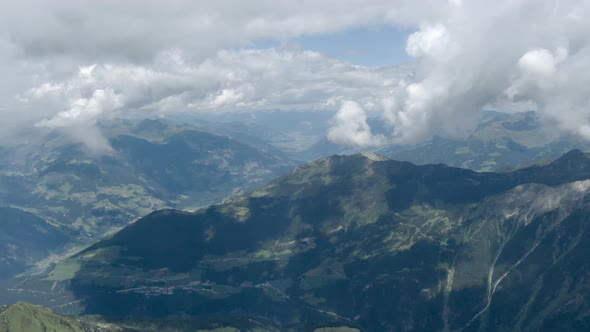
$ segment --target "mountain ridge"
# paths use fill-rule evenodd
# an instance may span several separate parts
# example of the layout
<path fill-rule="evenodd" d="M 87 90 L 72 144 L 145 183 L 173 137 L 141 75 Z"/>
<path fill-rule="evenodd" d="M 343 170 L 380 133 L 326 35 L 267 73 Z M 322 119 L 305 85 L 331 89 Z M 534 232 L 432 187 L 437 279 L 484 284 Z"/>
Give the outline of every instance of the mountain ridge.
<path fill-rule="evenodd" d="M 63 304 L 76 300 L 84 304 L 67 309 L 90 314 L 130 317 L 164 317 L 181 312 L 188 315 L 210 315 L 225 312 L 230 320 L 233 314 L 268 318 L 283 328 L 302 328 L 306 322 L 315 326 L 351 326 L 366 330 L 493 330 L 519 327 L 523 330 L 590 327 L 590 319 L 583 315 L 590 304 L 575 297 L 590 288 L 585 278 L 589 269 L 583 258 L 590 241 L 590 199 L 587 155 L 575 151 L 545 166 L 533 166 L 510 173 L 482 173 L 440 165 L 421 166 L 359 154 L 351 156 L 332 156 L 308 163 L 248 194 L 193 212 L 157 211 L 59 264 L 45 276 L 27 281 L 39 289 L 54 287 Z M 570 281 L 571 290 L 561 283 L 545 283 L 546 278 Z M 55 270 L 71 272 L 57 279 Z M 567 319 L 572 315 L 581 316 L 578 320 Z M 570 172 L 558 172 L 563 166 Z"/>

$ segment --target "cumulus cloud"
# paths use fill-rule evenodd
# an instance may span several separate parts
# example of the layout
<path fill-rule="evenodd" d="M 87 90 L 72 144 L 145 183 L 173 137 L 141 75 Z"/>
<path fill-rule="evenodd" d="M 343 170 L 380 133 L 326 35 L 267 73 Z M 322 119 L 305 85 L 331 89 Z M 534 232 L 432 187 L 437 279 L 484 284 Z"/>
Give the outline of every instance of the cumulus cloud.
<path fill-rule="evenodd" d="M 165 4 L 158 0 L 98 1 L 81 4 L 73 0 L 23 0 L 5 7 L 0 16 L 0 74 L 9 78 L 0 84 L 0 111 L 4 117 L 3 130 L 20 122 L 53 128 L 92 128 L 98 118 L 139 114 L 202 111 L 329 109 L 337 111 L 329 139 L 346 144 L 371 145 L 390 142 L 410 144 L 430 139 L 433 135 L 465 136 L 475 128 L 482 108 L 516 108 L 518 104 L 536 109 L 549 126 L 590 138 L 590 77 L 585 74 L 590 64 L 590 3 L 571 0 L 469 0 L 408 0 L 242 1 L 204 1 L 172 0 Z M 415 31 L 407 39 L 406 50 L 415 62 L 405 68 L 356 66 L 313 52 L 295 49 L 255 49 L 256 41 L 287 40 L 291 37 L 333 32 L 388 23 Z M 373 136 L 367 124 L 365 112 L 379 112 L 392 131 L 385 141 Z M 95 135 L 87 144 L 100 146 L 100 133 L 84 130 Z M 31 24 L 19 22 L 25 15 Z"/>
<path fill-rule="evenodd" d="M 439 24 L 423 26 L 420 30 L 410 35 L 407 41 L 406 52 L 413 57 L 419 57 L 428 56 L 433 57 L 440 56 L 449 51 L 448 47 L 450 46 L 450 37 L 445 26 L 439 23 Z"/>
<path fill-rule="evenodd" d="M 237 93 L 235 90 L 231 89 L 222 89 L 219 93 L 210 104 L 214 107 L 221 107 L 225 105 L 234 105 L 244 96 L 240 93 Z"/>
<path fill-rule="evenodd" d="M 563 61 L 567 56 L 567 50 L 560 47 L 558 57 L 554 56 L 551 52 L 545 49 L 537 49 L 529 51 L 522 56 L 518 61 L 518 65 L 521 70 L 537 75 L 542 76 L 549 77 L 553 75 L 556 69 L 555 67 L 557 63 Z"/>
<path fill-rule="evenodd" d="M 408 38 L 406 52 L 417 59 L 416 73 L 413 79 L 403 81 L 383 99 L 384 117 L 393 129 L 393 140 L 399 143 L 413 143 L 429 139 L 432 135 L 455 136 L 464 136 L 475 128 L 481 108 L 500 105 L 506 110 L 511 105 L 530 105 L 539 112 L 548 125 L 586 136 L 590 133 L 589 80 L 581 68 L 590 66 L 588 29 L 590 22 L 584 18 L 590 16 L 590 5 L 580 1 L 527 0 L 502 0 L 493 2 L 473 0 L 468 2 L 449 1 L 448 6 L 439 5 L 440 10 L 438 16 L 430 12 L 414 23 L 420 28 Z M 417 4 L 416 11 L 421 12 Z"/>
<path fill-rule="evenodd" d="M 344 101 L 333 119 L 333 126 L 329 128 L 327 136 L 332 142 L 344 145 L 367 146 L 377 146 L 385 143 L 385 138 L 381 135 L 373 135 L 367 121 L 367 116 L 364 109 L 361 108 L 360 105 L 352 101 Z"/>
<path fill-rule="evenodd" d="M 408 70 L 404 68 L 371 68 L 352 65 L 323 56 L 319 53 L 299 50 L 279 50 L 271 48 L 261 49 L 225 50 L 199 63 L 188 62 L 181 53 L 175 52 L 160 56 L 152 65 L 114 64 L 82 66 L 62 82 L 44 83 L 32 88 L 20 97 L 23 104 L 32 105 L 43 104 L 62 111 L 36 122 L 37 127 L 55 128 L 62 129 L 93 126 L 99 118 L 146 116 L 185 112 L 275 110 L 318 110 L 337 107 L 331 100 L 345 97 L 353 98 L 364 107 L 375 109 L 375 105 L 400 77 L 408 75 Z M 107 141 L 87 134 L 90 145 L 96 147 L 96 141 Z M 96 131 L 89 132 L 95 136 L 100 132 Z"/>

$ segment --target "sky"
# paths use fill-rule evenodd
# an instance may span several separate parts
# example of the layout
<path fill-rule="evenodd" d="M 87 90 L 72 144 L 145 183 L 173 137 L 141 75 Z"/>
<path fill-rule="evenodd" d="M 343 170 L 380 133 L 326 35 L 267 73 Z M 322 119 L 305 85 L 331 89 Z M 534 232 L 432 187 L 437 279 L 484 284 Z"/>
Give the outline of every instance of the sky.
<path fill-rule="evenodd" d="M 549 129 L 590 138 L 590 40 L 590 2 L 565 0 L 376 0 L 252 0 L 248 1 L 134 0 L 8 0 L 0 3 L 0 117 L 0 144 L 22 130 L 60 130 L 95 151 L 108 151 L 109 145 L 95 124 L 102 119 L 163 116 L 187 112 L 330 111 L 335 113 L 327 137 L 335 143 L 364 146 L 420 143 L 436 136 L 463 137 L 475 129 L 482 109 L 535 110 Z M 390 129 L 389 135 L 373 135 L 366 118 L 378 115 Z"/>
<path fill-rule="evenodd" d="M 256 42 L 253 46 L 257 48 L 269 48 L 288 47 L 317 52 L 329 57 L 356 65 L 376 67 L 383 66 L 393 66 L 411 63 L 411 59 L 405 51 L 405 43 L 412 31 L 404 28 L 387 24 L 375 25 L 376 26 L 350 28 L 345 30 L 334 32 L 300 36 L 283 40 L 266 40 Z"/>

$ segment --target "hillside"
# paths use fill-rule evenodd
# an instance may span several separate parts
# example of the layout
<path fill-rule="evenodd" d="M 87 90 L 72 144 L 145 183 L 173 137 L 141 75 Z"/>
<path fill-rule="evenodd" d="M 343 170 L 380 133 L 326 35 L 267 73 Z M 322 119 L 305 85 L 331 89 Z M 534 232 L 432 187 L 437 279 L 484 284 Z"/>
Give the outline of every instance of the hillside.
<path fill-rule="evenodd" d="M 50 224 L 30 213 L 18 209 L 5 207 L 0 207 L 0 279 L 6 278 L 24 270 L 32 264 L 44 258 L 53 251 L 66 244 L 69 238 L 73 235 L 71 231 L 62 227 Z"/>
<path fill-rule="evenodd" d="M 0 165 L 0 206 L 8 206 L 27 211 L 63 230 L 69 238 L 60 240 L 69 247 L 89 244 L 155 210 L 166 208 L 194 209 L 222 201 L 226 197 L 241 194 L 293 169 L 295 163 L 278 152 L 267 147 L 247 144 L 228 137 L 199 130 L 194 126 L 161 120 L 121 121 L 107 124 L 104 131 L 108 138 L 112 152 L 93 156 L 83 145 L 71 143 L 61 135 L 50 133 L 38 139 L 39 142 L 28 147 L 5 149 L 6 162 Z M 12 255 L 6 257 L 15 260 L 15 266 L 9 270 L 0 267 L 0 278 L 21 272 L 32 263 L 47 256 L 36 254 L 34 256 Z M 21 241 L 18 246 L 23 247 L 32 242 Z M 0 237 L 11 229 L 3 228 L 0 232 Z M 34 223 L 26 227 L 35 228 Z"/>
<path fill-rule="evenodd" d="M 120 329 L 106 325 L 103 326 L 93 325 L 73 317 L 62 316 L 44 307 L 23 303 L 19 303 L 6 307 L 0 307 L 0 332 L 108 332 L 121 331 Z"/>
<path fill-rule="evenodd" d="M 246 196 L 193 213 L 165 210 L 153 213 L 55 267 L 46 276 L 20 281 L 19 297 L 43 302 L 37 291 L 49 292 L 53 305 L 64 311 L 119 317 L 161 317 L 183 314 L 211 317 L 224 313 L 225 323 L 243 315 L 268 319 L 281 326 L 310 329 L 325 326 L 347 326 L 368 330 L 496 330 L 519 328 L 525 330 L 590 329 L 589 268 L 586 258 L 589 241 L 590 156 L 575 150 L 546 166 L 536 166 L 511 173 L 481 173 L 440 165 L 417 166 L 368 154 L 336 156 L 309 163 Z M 36 289 L 37 294 L 28 294 L 26 289 Z"/>

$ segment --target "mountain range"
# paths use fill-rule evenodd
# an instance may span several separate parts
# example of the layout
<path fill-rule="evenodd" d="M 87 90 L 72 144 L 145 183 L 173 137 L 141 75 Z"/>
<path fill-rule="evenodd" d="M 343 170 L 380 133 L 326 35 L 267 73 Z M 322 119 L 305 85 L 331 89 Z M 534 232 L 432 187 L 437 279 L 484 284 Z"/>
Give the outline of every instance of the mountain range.
<path fill-rule="evenodd" d="M 158 210 L 41 273 L 5 282 L 3 301 L 26 300 L 43 304 L 65 313 L 98 315 L 111 319 L 167 318 L 189 316 L 233 327 L 244 318 L 265 323 L 268 330 L 309 330 L 336 325 L 370 331 L 417 330 L 586 330 L 590 328 L 590 271 L 587 258 L 589 250 L 590 156 L 575 149 L 554 161 L 504 173 L 478 172 L 439 164 L 419 166 L 369 153 L 346 156 L 334 156 L 310 162 L 248 194 L 193 212 Z"/>
<path fill-rule="evenodd" d="M 121 120 L 104 126 L 103 133 L 108 140 L 110 151 L 100 154 L 90 153 L 83 144 L 73 143 L 64 135 L 52 132 L 31 139 L 26 146 L 0 149 L 0 153 L 4 158 L 0 168 L 0 208 L 0 220 L 6 225 L 0 231 L 0 239 L 9 238 L 4 246 L 0 245 L 0 255 L 12 263 L 0 262 L 0 279 L 24 271 L 39 260 L 48 259 L 36 265 L 44 266 L 54 260 L 56 255 L 67 253 L 79 246 L 87 245 L 157 209 L 170 208 L 194 209 L 218 202 L 227 197 L 245 192 L 291 170 L 297 164 L 279 151 L 262 144 L 246 143 L 225 136 L 204 131 L 193 125 L 161 120 L 148 120 L 137 121 Z M 28 253 L 20 252 L 18 248 L 6 247 L 16 243 L 20 246 L 29 246 L 31 237 L 40 232 L 58 233 L 62 236 L 48 236 L 47 240 L 35 241 Z M 21 222 L 24 217 L 35 221 Z M 9 230 L 9 225 L 19 225 Z M 1 264 L 12 264 L 9 268 Z M 26 231 L 26 226 L 34 231 Z M 21 211 L 19 217 L 14 213 Z"/>
<path fill-rule="evenodd" d="M 436 136 L 425 142 L 401 144 L 390 142 L 380 146 L 355 146 L 343 145 L 331 142 L 325 134 L 332 124 L 331 117 L 332 113 L 325 111 L 301 111 L 297 112 L 277 111 L 264 112 L 210 115 L 183 119 L 192 124 L 219 134 L 229 135 L 236 139 L 256 144 L 263 142 L 295 160 L 310 161 L 334 154 L 353 154 L 365 151 L 371 151 L 396 160 L 408 161 L 417 164 L 429 164 L 442 163 L 452 166 L 481 171 L 508 171 L 528 166 L 539 161 L 550 161 L 575 148 L 590 150 L 590 144 L 582 138 L 550 130 L 536 112 L 525 112 L 509 113 L 493 111 L 481 111 L 479 124 L 472 132 L 463 137 L 442 137 Z M 366 121 L 373 135 L 381 135 L 386 138 L 392 137 L 393 129 L 383 119 L 369 115 Z"/>

